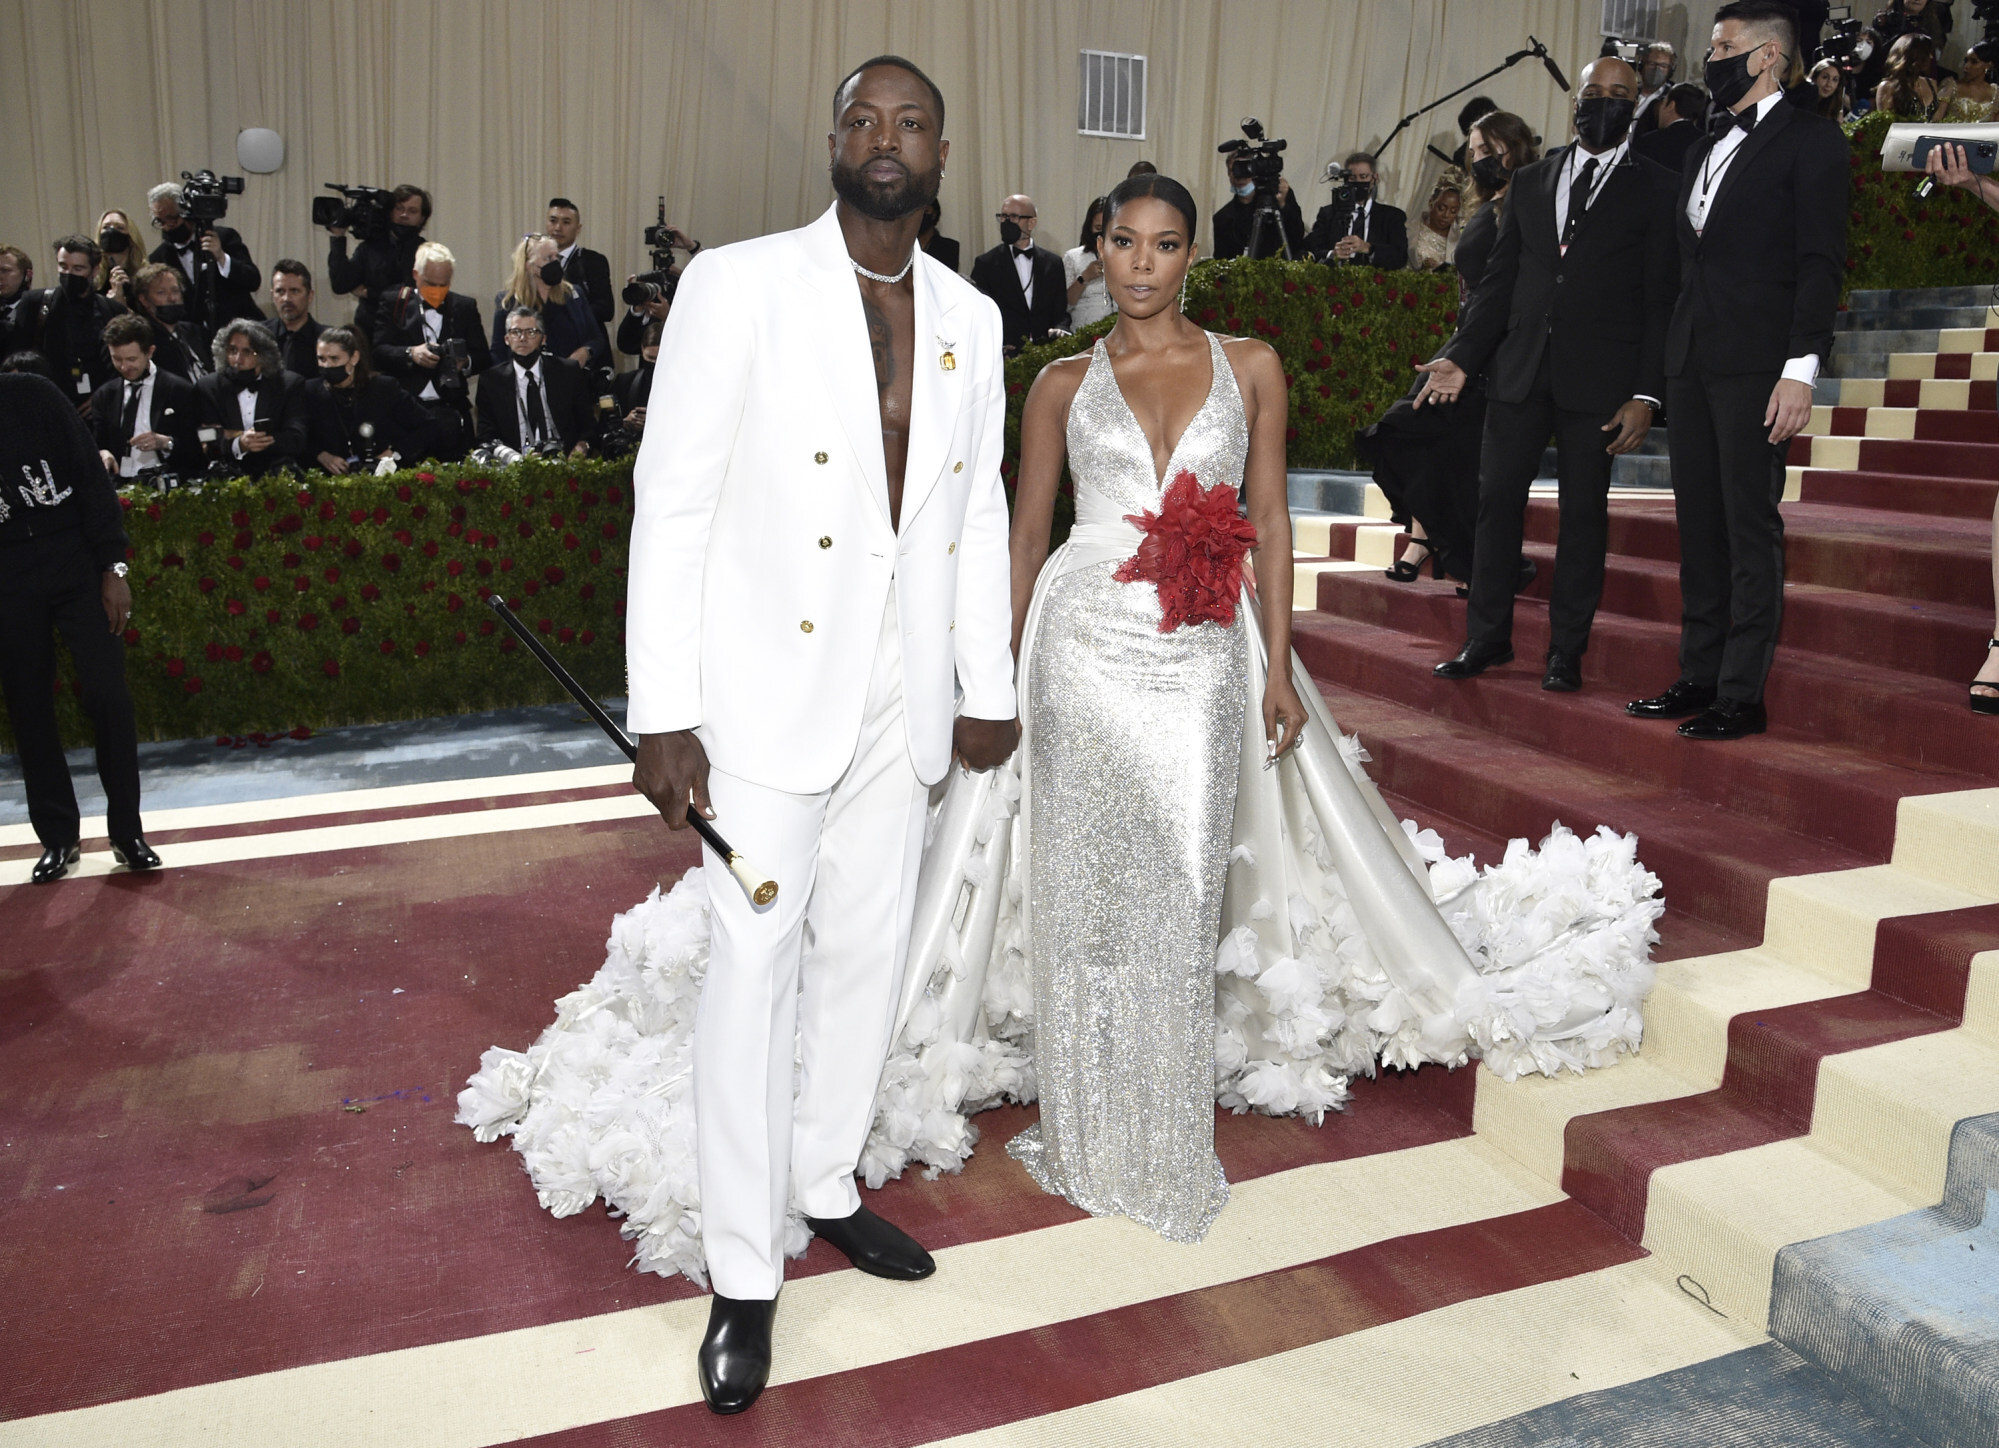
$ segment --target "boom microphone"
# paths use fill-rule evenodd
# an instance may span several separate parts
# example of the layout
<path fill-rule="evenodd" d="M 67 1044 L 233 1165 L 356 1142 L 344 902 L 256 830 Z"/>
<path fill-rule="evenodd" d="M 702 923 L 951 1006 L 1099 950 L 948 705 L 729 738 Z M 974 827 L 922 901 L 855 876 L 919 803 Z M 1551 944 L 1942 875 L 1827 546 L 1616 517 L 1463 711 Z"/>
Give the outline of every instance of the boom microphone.
<path fill-rule="evenodd" d="M 533 634 L 497 591 L 487 596 L 487 602 L 501 620 L 631 761 L 637 762 L 637 746 L 596 701 Z M 778 896 L 778 883 L 756 871 L 690 803 L 687 808 L 687 820 L 700 837 L 724 860 L 757 907 L 769 905 Z"/>
<path fill-rule="evenodd" d="M 1550 55 L 1546 46 L 1530 35 L 1529 41 L 1535 55 L 1541 59 L 1548 72 L 1558 86 L 1565 92 L 1571 91 L 1572 87 L 1557 64 Z"/>

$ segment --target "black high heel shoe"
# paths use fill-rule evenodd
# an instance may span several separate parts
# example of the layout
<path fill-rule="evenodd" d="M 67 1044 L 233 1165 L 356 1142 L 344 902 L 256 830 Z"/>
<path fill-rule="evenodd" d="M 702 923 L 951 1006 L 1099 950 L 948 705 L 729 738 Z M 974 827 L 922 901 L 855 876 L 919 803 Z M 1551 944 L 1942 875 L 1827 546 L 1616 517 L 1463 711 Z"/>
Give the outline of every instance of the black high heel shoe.
<path fill-rule="evenodd" d="M 1975 681 L 1970 686 L 1969 705 L 1972 712 L 1982 715 L 1999 716 L 1999 694 L 1988 694 L 1982 695 L 1976 692 L 1979 687 L 1999 688 L 1999 682 L 1987 682 Z M 1988 639 L 1988 649 L 1999 649 L 1999 638 Z"/>
<path fill-rule="evenodd" d="M 1424 540 L 1412 539 L 1411 546 L 1421 547 L 1424 551 L 1422 558 L 1412 562 L 1405 559 L 1398 558 L 1391 569 L 1385 571 L 1385 576 L 1391 580 L 1404 583 L 1414 581 L 1419 578 L 1425 565 L 1433 563 L 1434 552 Z"/>

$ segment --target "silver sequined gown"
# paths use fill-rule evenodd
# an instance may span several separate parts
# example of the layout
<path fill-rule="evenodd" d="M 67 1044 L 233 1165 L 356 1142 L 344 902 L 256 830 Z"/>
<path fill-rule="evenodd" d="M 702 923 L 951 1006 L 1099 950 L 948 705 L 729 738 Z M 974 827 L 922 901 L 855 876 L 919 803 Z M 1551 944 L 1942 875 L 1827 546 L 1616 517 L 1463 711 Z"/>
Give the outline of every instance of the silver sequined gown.
<path fill-rule="evenodd" d="M 1198 1241 L 1227 1201 L 1228 1188 L 1214 1148 L 1216 957 L 1245 723 L 1247 637 L 1241 611 L 1230 627 L 1208 622 L 1160 633 L 1161 607 L 1152 584 L 1117 582 L 1112 572 L 1137 550 L 1140 534 L 1123 516 L 1160 508 L 1163 492 L 1150 449 L 1099 342 L 1070 409 L 1066 444 L 1076 495 L 1076 528 L 1044 572 L 1023 650 L 1028 839 L 1026 894 L 1041 1122 L 1008 1146 L 1042 1186 L 1096 1215 L 1125 1214 L 1173 1240 Z M 1242 485 L 1249 436 L 1241 396 L 1219 341 L 1209 334 L 1213 379 L 1208 397 L 1176 445 L 1164 482 L 1190 469 L 1204 488 Z"/>

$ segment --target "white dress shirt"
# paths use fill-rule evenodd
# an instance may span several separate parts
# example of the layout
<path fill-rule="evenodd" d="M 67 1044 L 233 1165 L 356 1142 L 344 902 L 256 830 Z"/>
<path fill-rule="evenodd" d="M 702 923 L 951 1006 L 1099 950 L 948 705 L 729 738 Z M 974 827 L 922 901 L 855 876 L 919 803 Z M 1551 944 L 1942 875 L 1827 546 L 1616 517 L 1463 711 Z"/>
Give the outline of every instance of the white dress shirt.
<path fill-rule="evenodd" d="M 1696 177 L 1696 183 L 1690 190 L 1686 214 L 1697 235 L 1703 233 L 1709 211 L 1733 160 L 1748 137 L 1748 133 L 1733 125 L 1713 144 Z M 1788 359 L 1782 371 L 1782 378 L 1813 386 L 1821 360 L 1817 353 Z M 1757 125 L 1765 124 L 1773 108 L 1785 102 L 1781 91 L 1756 102 Z"/>
<path fill-rule="evenodd" d="M 519 434 L 524 452 L 533 447 L 535 443 L 557 436 L 550 417 L 548 390 L 543 375 L 543 358 L 537 358 L 532 368 L 522 369 L 510 354 L 516 377 L 516 394 Z M 527 402 L 530 377 L 540 391 L 543 415 L 543 430 L 538 434 L 531 424 Z"/>
<path fill-rule="evenodd" d="M 423 304 L 420 315 L 425 343 L 435 351 L 440 343 L 443 325 L 442 311 Z M 440 401 L 435 381 L 429 379 L 418 395 L 423 401 Z M 430 375 L 434 379 L 435 373 L 434 368 Z"/>
<path fill-rule="evenodd" d="M 200 253 L 198 238 L 185 246 L 175 245 L 180 266 L 190 281 L 197 280 Z M 216 259 L 217 273 L 225 278 L 230 274 L 231 260 L 226 250 Z"/>
<path fill-rule="evenodd" d="M 1348 234 L 1361 239 L 1371 241 L 1368 228 L 1371 221 L 1371 214 L 1373 203 L 1371 193 L 1367 200 L 1363 201 L 1351 214 L 1348 227 Z"/>
<path fill-rule="evenodd" d="M 158 372 L 157 365 L 149 363 L 148 370 L 139 383 L 138 404 L 129 436 L 137 437 L 153 430 L 151 409 L 154 392 L 154 382 Z M 126 454 L 119 462 L 118 473 L 120 477 L 129 478 L 137 476 L 143 470 L 157 466 L 161 456 L 156 452 L 128 447 Z M 128 381 L 120 376 L 119 405 L 122 413 Z"/>
<path fill-rule="evenodd" d="M 1026 250 L 1016 250 L 1013 258 L 1027 307 L 1031 311 L 1034 304 L 1034 258 L 1031 244 Z"/>
<path fill-rule="evenodd" d="M 237 400 L 242 432 L 256 431 L 257 382 L 237 390 Z M 231 449 L 234 456 L 240 458 L 245 455 L 239 437 L 231 441 Z"/>

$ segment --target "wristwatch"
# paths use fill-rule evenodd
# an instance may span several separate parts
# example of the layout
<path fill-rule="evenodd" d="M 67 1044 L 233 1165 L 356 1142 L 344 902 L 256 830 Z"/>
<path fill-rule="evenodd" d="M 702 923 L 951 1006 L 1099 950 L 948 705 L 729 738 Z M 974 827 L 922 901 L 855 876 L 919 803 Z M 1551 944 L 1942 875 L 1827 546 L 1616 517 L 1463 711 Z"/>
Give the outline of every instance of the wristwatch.
<path fill-rule="evenodd" d="M 110 566 L 106 571 L 120 579 L 124 579 L 129 574 L 129 567 L 127 563 L 121 560 Z"/>

